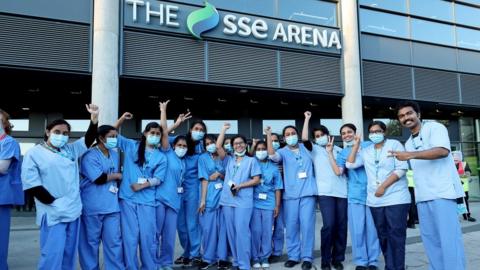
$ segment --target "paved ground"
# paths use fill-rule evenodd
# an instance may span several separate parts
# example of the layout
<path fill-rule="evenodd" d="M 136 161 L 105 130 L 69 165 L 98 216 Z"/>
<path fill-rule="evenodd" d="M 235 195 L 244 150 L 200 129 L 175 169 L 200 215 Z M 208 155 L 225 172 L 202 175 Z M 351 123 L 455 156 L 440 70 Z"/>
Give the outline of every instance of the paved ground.
<path fill-rule="evenodd" d="M 13 210 L 12 226 L 10 238 L 9 265 L 11 270 L 30 270 L 35 269 L 39 254 L 39 233 L 38 229 L 34 223 L 34 219 L 32 213 L 17 212 Z M 480 269 L 480 254 L 479 250 L 480 234 L 480 222 L 471 223 L 461 220 L 461 222 L 467 259 L 467 270 L 474 270 Z M 408 269 L 428 269 L 428 263 L 419 234 L 419 227 L 417 224 L 417 229 L 408 229 L 406 263 Z M 319 233 L 322 222 L 320 214 L 317 212 L 315 258 L 314 265 L 318 266 L 320 262 L 320 240 Z M 345 263 L 345 269 L 354 269 L 355 267 L 351 262 L 351 256 L 350 239 L 348 240 L 347 257 Z M 473 216 L 480 219 L 480 202 L 472 203 L 472 210 Z M 282 261 L 271 265 L 271 270 L 284 269 Z M 177 240 L 177 244 L 175 258 L 180 254 L 181 250 Z M 381 265 L 383 268 L 383 258 L 381 258 Z M 301 269 L 299 265 L 296 269 Z"/>

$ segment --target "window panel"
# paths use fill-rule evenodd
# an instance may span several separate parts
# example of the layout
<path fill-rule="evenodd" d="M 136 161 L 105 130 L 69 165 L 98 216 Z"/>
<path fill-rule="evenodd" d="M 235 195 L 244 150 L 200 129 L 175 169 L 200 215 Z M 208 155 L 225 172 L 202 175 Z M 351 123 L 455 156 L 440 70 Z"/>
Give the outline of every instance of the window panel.
<path fill-rule="evenodd" d="M 29 131 L 29 119 L 10 119 L 9 121 L 14 127 L 13 126 L 13 131 Z"/>
<path fill-rule="evenodd" d="M 340 129 L 343 124 L 343 123 L 342 119 L 321 119 L 320 122 L 321 125 L 326 126 L 330 133 L 331 134 L 329 135 L 338 136 L 340 135 Z"/>
<path fill-rule="evenodd" d="M 370 6 L 371 7 L 378 8 L 395 11 L 406 13 L 407 9 L 406 0 L 361 0 L 358 2 L 362 5 Z"/>
<path fill-rule="evenodd" d="M 270 126 L 272 130 L 273 133 L 276 133 L 282 136 L 282 132 L 284 127 L 290 125 L 295 126 L 295 120 L 263 120 L 262 123 L 262 131 L 265 135 L 264 130 L 267 126 Z"/>
<path fill-rule="evenodd" d="M 141 132 L 143 132 L 144 131 L 146 126 L 151 122 L 157 122 L 160 126 L 160 122 L 159 119 L 142 119 L 141 124 Z M 174 120 L 167 120 L 167 126 L 169 127 L 173 125 L 174 124 Z"/>
<path fill-rule="evenodd" d="M 395 119 L 373 119 L 373 121 L 379 121 L 383 122 L 386 126 L 387 127 L 386 136 L 391 136 L 398 137 L 402 136 L 402 127 L 399 121 Z"/>
<path fill-rule="evenodd" d="M 469 29 L 460 27 L 456 27 L 457 41 L 457 46 L 459 47 L 477 50 L 480 50 L 480 30 Z"/>
<path fill-rule="evenodd" d="M 404 38 L 409 38 L 408 29 L 408 18 L 404 16 L 396 15 L 380 12 L 363 9 L 360 12 L 360 17 L 361 31 Z"/>
<path fill-rule="evenodd" d="M 79 120 L 69 119 L 65 119 L 71 126 L 71 132 L 86 132 L 89 126 L 90 122 L 90 120 Z"/>
<path fill-rule="evenodd" d="M 452 25 L 438 23 L 417 19 L 411 18 L 411 38 L 415 40 L 447 45 L 455 46 L 454 29 Z"/>
<path fill-rule="evenodd" d="M 236 120 L 204 120 L 204 122 L 207 127 L 208 133 L 215 134 L 219 134 L 225 122 L 226 122 L 230 123 L 231 127 L 227 130 L 226 134 L 238 134 L 238 121 Z"/>
<path fill-rule="evenodd" d="M 455 4 L 455 12 L 456 22 L 460 24 L 464 24 L 466 25 L 480 27 L 480 7 L 478 8 L 457 4 Z"/>
<path fill-rule="evenodd" d="M 337 15 L 336 9 L 337 5 L 336 3 L 320 1 L 316 0 L 279 0 L 278 3 L 279 15 L 278 17 L 289 20 L 297 21 L 307 23 L 321 25 L 333 26 L 337 26 L 336 13 Z"/>
<path fill-rule="evenodd" d="M 218 9 L 223 9 L 236 12 L 245 13 L 275 17 L 275 4 L 276 0 L 209 0 L 208 2 L 213 5 Z M 174 0 L 172 1 L 183 3 L 191 4 L 204 5 L 204 0 Z"/>
<path fill-rule="evenodd" d="M 415 15 L 421 16 L 433 19 L 449 21 L 453 21 L 453 7 L 451 2 L 435 0 L 410 0 L 410 14 Z"/>

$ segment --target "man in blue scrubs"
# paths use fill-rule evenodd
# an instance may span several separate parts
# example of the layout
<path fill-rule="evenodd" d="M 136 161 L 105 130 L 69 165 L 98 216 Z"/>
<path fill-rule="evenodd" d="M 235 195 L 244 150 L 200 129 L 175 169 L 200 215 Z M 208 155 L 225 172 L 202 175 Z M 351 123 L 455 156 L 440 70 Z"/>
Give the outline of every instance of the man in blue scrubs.
<path fill-rule="evenodd" d="M 391 153 L 399 160 L 409 160 L 414 173 L 415 193 L 421 230 L 421 235 L 430 265 L 429 269 L 441 270 L 445 269 L 454 270 L 465 269 L 465 259 L 461 228 L 458 220 L 456 198 L 463 197 L 464 194 L 456 168 L 450 150 L 450 142 L 447 129 L 442 124 L 435 122 L 428 122 L 422 123 L 420 119 L 420 109 L 417 103 L 408 101 L 398 105 L 397 115 L 400 123 L 411 131 L 411 136 L 405 144 L 406 151 Z"/>

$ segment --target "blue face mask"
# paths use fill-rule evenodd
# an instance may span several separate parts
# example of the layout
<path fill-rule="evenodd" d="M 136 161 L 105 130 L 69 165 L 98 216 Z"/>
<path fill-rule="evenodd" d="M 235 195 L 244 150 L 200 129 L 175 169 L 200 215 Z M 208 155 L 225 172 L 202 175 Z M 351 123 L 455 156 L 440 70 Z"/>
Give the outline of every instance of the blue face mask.
<path fill-rule="evenodd" d="M 108 138 L 107 136 L 106 141 L 104 144 L 107 149 L 112 149 L 117 147 L 117 138 L 109 137 Z"/>
<path fill-rule="evenodd" d="M 157 146 L 160 142 L 160 136 L 152 135 L 148 135 L 147 138 L 147 142 L 149 145 L 153 145 Z"/>
<path fill-rule="evenodd" d="M 289 146 L 295 146 L 298 142 L 298 136 L 296 135 L 291 135 L 285 138 L 286 142 Z"/>
<path fill-rule="evenodd" d="M 203 138 L 205 134 L 203 131 L 192 131 L 191 134 L 192 139 L 196 141 L 198 141 L 202 139 L 203 139 Z"/>
<path fill-rule="evenodd" d="M 354 140 L 350 140 L 352 141 L 343 141 L 344 147 L 350 147 L 354 145 Z"/>
<path fill-rule="evenodd" d="M 274 150 L 278 150 L 280 147 L 280 143 L 278 141 L 274 141 L 273 143 L 272 141 L 272 145 L 274 149 Z"/>
<path fill-rule="evenodd" d="M 241 152 L 236 152 L 235 150 L 235 155 L 239 157 L 241 157 L 245 155 L 246 151 L 246 149 Z"/>
<path fill-rule="evenodd" d="M 326 135 L 324 135 L 320 137 L 315 139 L 315 143 L 319 145 L 320 146 L 326 146 L 328 143 L 328 136 Z"/>
<path fill-rule="evenodd" d="M 267 158 L 268 154 L 269 153 L 265 150 L 259 150 L 258 152 L 257 150 L 255 154 L 257 159 L 261 161 L 265 160 Z"/>
<path fill-rule="evenodd" d="M 381 143 L 384 139 L 384 134 L 370 133 L 369 135 L 369 139 L 375 144 Z"/>
<path fill-rule="evenodd" d="M 187 152 L 187 148 L 176 147 L 174 150 L 176 155 L 180 158 L 183 158 Z"/>
<path fill-rule="evenodd" d="M 224 144 L 224 149 L 229 153 L 231 153 L 233 150 L 232 145 L 230 144 Z"/>
<path fill-rule="evenodd" d="M 69 138 L 70 137 L 65 135 L 59 134 L 51 134 L 50 137 L 50 142 L 54 147 L 61 148 L 68 142 Z"/>
<path fill-rule="evenodd" d="M 212 144 L 207 145 L 206 149 L 209 153 L 213 153 L 212 154 L 216 152 L 217 149 L 215 144 L 214 143 L 210 143 Z"/>

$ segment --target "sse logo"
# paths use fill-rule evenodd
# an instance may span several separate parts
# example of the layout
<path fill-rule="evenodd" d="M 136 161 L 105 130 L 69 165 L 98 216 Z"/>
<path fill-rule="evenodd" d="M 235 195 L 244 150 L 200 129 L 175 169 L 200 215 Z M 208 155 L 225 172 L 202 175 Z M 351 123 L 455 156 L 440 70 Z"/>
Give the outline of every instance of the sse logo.
<path fill-rule="evenodd" d="M 197 39 L 201 39 L 201 34 L 214 28 L 218 25 L 220 18 L 219 14 L 215 7 L 207 2 L 206 2 L 204 8 L 194 11 L 187 17 L 187 27 L 189 32 Z"/>

